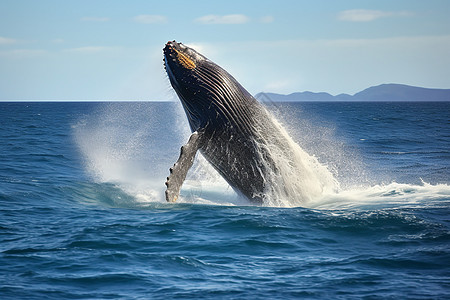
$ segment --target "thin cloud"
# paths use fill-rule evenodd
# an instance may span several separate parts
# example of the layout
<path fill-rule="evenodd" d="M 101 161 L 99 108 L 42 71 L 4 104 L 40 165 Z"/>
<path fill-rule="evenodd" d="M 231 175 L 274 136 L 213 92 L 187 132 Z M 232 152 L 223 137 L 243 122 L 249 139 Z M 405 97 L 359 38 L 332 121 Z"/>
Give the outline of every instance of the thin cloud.
<path fill-rule="evenodd" d="M 17 43 L 17 40 L 9 38 L 4 37 L 0 37 L 0 45 L 5 45 Z"/>
<path fill-rule="evenodd" d="M 138 23 L 147 24 L 160 24 L 167 23 L 168 20 L 166 16 L 158 15 L 138 15 L 133 18 L 134 21 Z"/>
<path fill-rule="evenodd" d="M 109 18 L 105 17 L 84 17 L 80 20 L 86 22 L 106 22 L 110 20 Z"/>
<path fill-rule="evenodd" d="M 291 90 L 296 86 L 298 86 L 298 83 L 291 79 L 286 79 L 282 80 L 277 80 L 271 81 L 264 85 L 263 88 L 264 91 L 268 91 L 275 92 L 282 91 Z"/>
<path fill-rule="evenodd" d="M 97 53 L 111 50 L 113 49 L 112 47 L 94 46 L 88 46 L 84 47 L 72 48 L 64 50 L 66 52 L 74 53 L 89 54 Z"/>
<path fill-rule="evenodd" d="M 200 17 L 196 19 L 195 20 L 196 23 L 205 24 L 242 24 L 246 23 L 250 21 L 250 19 L 248 16 L 240 14 L 233 14 L 229 15 L 225 15 L 221 16 L 217 15 L 207 15 Z"/>
<path fill-rule="evenodd" d="M 410 12 L 405 12 L 407 11 L 400 12 L 384 11 L 378 10 L 356 9 L 351 10 L 346 10 L 338 13 L 337 19 L 341 21 L 356 22 L 368 22 L 387 17 L 393 17 L 410 16 L 413 14 Z"/>
<path fill-rule="evenodd" d="M 3 56 L 15 58 L 27 58 L 39 56 L 49 53 L 46 50 L 36 49 L 13 49 L 15 50 L 5 51 L 0 51 L 0 56 Z"/>
<path fill-rule="evenodd" d="M 262 23 L 267 23 L 265 24 L 272 23 L 274 22 L 274 17 L 269 15 L 270 16 L 265 16 L 260 18 L 259 21 Z"/>

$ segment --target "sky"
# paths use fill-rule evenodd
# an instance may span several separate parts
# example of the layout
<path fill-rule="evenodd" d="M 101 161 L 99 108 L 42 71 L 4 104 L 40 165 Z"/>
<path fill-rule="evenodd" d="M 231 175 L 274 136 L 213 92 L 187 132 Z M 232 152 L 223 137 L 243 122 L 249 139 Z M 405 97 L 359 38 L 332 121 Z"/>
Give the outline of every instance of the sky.
<path fill-rule="evenodd" d="M 224 0 L 220 1 L 136 0 L 125 1 L 109 0 L 0 0 L 0 100 L 172 100 L 176 98 L 164 70 L 162 49 L 167 41 L 175 40 L 191 46 L 228 71 L 252 94 L 260 92 L 290 93 L 305 91 L 354 94 L 368 87 L 386 83 L 397 83 L 432 88 L 450 88 L 450 0 L 321 0 L 315 1 L 291 0 Z"/>

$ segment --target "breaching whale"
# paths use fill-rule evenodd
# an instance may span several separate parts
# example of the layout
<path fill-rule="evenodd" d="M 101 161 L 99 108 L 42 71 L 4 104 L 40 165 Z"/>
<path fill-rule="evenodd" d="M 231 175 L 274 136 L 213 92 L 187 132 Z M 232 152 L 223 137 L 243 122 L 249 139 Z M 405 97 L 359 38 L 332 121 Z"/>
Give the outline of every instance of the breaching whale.
<path fill-rule="evenodd" d="M 275 193 L 281 197 L 304 197 L 307 193 L 309 197 L 322 192 L 323 185 L 315 181 L 309 167 L 303 165 L 317 162 L 314 157 L 299 158 L 296 152 L 301 150 L 291 139 L 260 103 L 225 70 L 193 49 L 175 41 L 169 41 L 164 48 L 164 65 L 171 84 L 178 96 L 187 116 L 192 133 L 186 145 L 182 146 L 179 158 L 170 170 L 166 183 L 167 188 L 165 193 L 167 202 L 175 202 L 179 195 L 181 187 L 193 162 L 198 149 L 206 159 L 235 190 L 253 202 L 263 204 L 267 196 Z M 308 184 L 312 178 L 315 184 Z M 308 191 L 301 190 L 307 187 Z"/>

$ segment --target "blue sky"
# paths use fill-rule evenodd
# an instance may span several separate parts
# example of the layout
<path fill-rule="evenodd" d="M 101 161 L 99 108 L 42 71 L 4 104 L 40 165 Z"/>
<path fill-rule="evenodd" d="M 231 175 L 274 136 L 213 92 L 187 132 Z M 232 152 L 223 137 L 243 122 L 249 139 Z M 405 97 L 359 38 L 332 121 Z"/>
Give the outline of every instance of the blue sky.
<path fill-rule="evenodd" d="M 352 94 L 370 86 L 386 83 L 398 83 L 436 88 L 450 88 L 450 1 L 440 0 L 306 1 L 297 0 L 257 1 L 234 0 L 220 1 L 118 1 L 0 0 L 0 100 L 172 100 L 174 96 L 162 65 L 162 48 L 168 40 L 177 40 L 192 46 L 226 69 L 253 94 L 263 91 L 267 92 L 290 93 L 298 91 L 326 91 L 333 94 L 346 93 Z"/>

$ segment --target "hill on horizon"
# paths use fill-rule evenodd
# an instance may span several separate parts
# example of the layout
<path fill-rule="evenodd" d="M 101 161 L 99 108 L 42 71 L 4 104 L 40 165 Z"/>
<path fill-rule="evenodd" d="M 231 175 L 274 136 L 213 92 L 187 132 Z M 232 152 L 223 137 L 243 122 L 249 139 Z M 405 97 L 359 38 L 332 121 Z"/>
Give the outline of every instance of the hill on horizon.
<path fill-rule="evenodd" d="M 255 95 L 255 98 L 263 102 L 278 102 L 301 101 L 450 101 L 450 89 L 439 89 L 425 88 L 399 84 L 383 84 L 370 87 L 353 95 L 345 94 L 334 95 L 324 92 L 319 92 L 317 93 L 308 91 L 291 93 L 287 95 L 274 93 L 266 93 L 262 92 Z"/>

